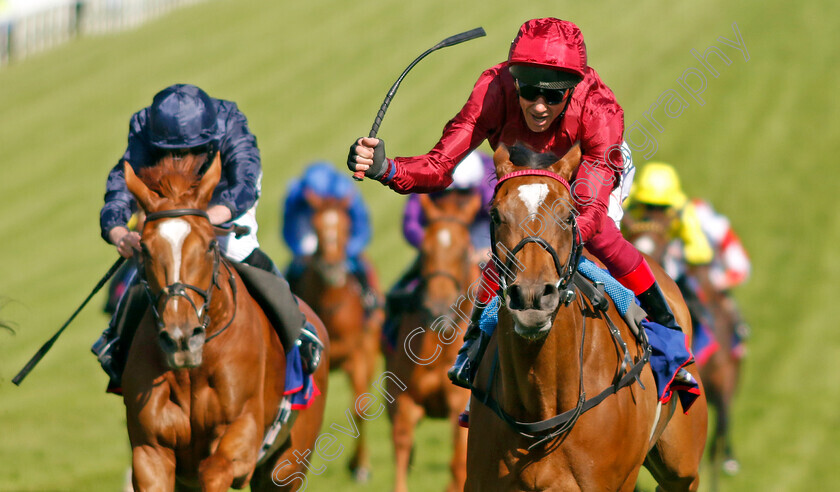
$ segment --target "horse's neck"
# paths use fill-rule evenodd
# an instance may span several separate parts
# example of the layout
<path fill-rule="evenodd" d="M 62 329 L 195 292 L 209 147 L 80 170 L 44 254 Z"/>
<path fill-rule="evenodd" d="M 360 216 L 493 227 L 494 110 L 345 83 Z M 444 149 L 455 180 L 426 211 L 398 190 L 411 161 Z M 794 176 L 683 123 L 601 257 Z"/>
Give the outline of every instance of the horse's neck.
<path fill-rule="evenodd" d="M 580 391 L 581 362 L 580 358 L 582 314 L 575 308 L 562 308 L 556 319 L 549 334 L 542 341 L 530 342 L 515 334 L 511 317 L 500 313 L 500 325 L 497 331 L 498 337 L 499 364 L 496 377 L 501 384 L 497 386 L 500 392 L 499 401 L 520 402 L 525 413 L 520 415 L 517 407 L 506 408 L 510 411 L 517 411 L 514 415 L 524 420 L 539 420 L 548 418 L 573 408 L 578 402 Z M 586 343 L 590 344 L 591 336 L 588 332 Z M 502 326 L 503 319 L 506 326 Z"/>

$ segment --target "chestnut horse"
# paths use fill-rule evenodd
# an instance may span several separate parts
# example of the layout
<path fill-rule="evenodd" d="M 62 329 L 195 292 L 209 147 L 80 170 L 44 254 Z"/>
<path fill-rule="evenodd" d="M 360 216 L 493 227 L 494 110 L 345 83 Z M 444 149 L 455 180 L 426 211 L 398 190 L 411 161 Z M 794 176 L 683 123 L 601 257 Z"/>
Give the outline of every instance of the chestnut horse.
<path fill-rule="evenodd" d="M 737 388 L 740 371 L 740 359 L 734 355 L 732 346 L 735 327 L 738 321 L 723 304 L 731 300 L 709 288 L 712 298 L 702 302 L 685 276 L 679 283 L 687 302 L 693 319 L 703 321 L 711 330 L 720 349 L 714 351 L 700 368 L 700 373 L 705 384 L 707 398 L 716 411 L 716 419 L 712 445 L 710 449 L 710 459 L 713 466 L 711 490 L 717 490 L 718 471 L 722 470 L 729 474 L 737 473 L 739 465 L 733 454 L 730 431 L 730 410 Z M 637 220 L 627 215 L 622 222 L 626 237 L 641 251 L 652 257 L 662 264 L 684 263 L 679 252 L 672 249 L 680 246 L 672 244 L 670 230 L 675 216 L 657 207 L 648 207 Z M 704 313 L 708 310 L 713 314 L 712 319 Z M 702 273 L 689 270 L 688 275 Z"/>
<path fill-rule="evenodd" d="M 380 308 L 368 314 L 363 303 L 361 286 L 355 276 L 349 271 L 346 247 L 350 238 L 351 222 L 349 211 L 349 199 L 326 198 L 307 191 L 304 197 L 313 211 L 311 223 L 317 238 L 317 247 L 300 278 L 292 284 L 293 291 L 309 304 L 324 323 L 331 339 L 330 370 L 340 369 L 348 375 L 352 388 L 352 405 L 358 397 L 368 391 L 379 355 L 379 341 L 384 314 Z M 366 421 L 353 411 L 356 428 L 359 432 L 355 449 L 348 465 L 356 481 L 366 483 L 370 474 L 370 460 L 366 440 Z"/>
<path fill-rule="evenodd" d="M 521 147 L 499 147 L 494 156 L 499 182 L 491 211 L 494 253 L 498 265 L 517 270 L 516 278 L 503 281 L 497 328 L 478 371 L 474 387 L 485 391 L 474 391 L 471 406 L 466 491 L 500 491 L 633 490 L 641 466 L 645 465 L 664 490 L 697 490 L 706 433 L 706 404 L 702 394 L 687 414 L 676 410 L 678 397 L 660 405 L 654 379 L 641 347 L 611 301 L 606 314 L 617 328 L 613 332 L 602 315 L 593 315 L 594 308 L 571 286 L 579 251 L 576 225 L 568 183 L 581 161 L 579 145 L 558 161 L 552 154 L 535 154 Z M 690 331 L 689 314 L 676 286 L 656 264 L 650 264 L 681 326 Z M 625 351 L 630 355 L 632 370 L 623 364 Z M 639 385 L 629 376 L 637 372 Z"/>
<path fill-rule="evenodd" d="M 122 383 L 133 464 L 133 483 L 135 490 L 196 490 L 221 492 L 250 485 L 252 490 L 277 490 L 273 482 L 289 484 L 279 490 L 298 490 L 305 467 L 292 454 L 312 448 L 323 419 L 329 366 L 323 362 L 313 377 L 322 394 L 305 410 L 300 410 L 284 445 L 257 466 L 258 456 L 265 432 L 275 419 L 285 388 L 286 355 L 275 330 L 232 266 L 221 255 L 214 229 L 205 211 L 222 172 L 218 154 L 202 178 L 197 171 L 207 159 L 191 155 L 181 158 L 166 156 L 154 167 L 143 170 L 139 179 L 127 162 L 125 166 L 126 185 L 148 216 L 142 229 L 141 273 L 153 302 L 138 328 L 130 350 Z M 309 308 L 300 305 L 327 346 L 325 328 Z"/>
<path fill-rule="evenodd" d="M 469 391 L 451 384 L 446 373 L 454 361 L 463 340 L 466 323 L 462 317 L 470 314 L 466 301 L 458 307 L 464 315 L 456 315 L 452 307 L 478 276 L 478 266 L 474 263 L 470 230 L 470 226 L 481 207 L 481 197 L 477 194 L 466 195 L 450 191 L 434 201 L 427 195 L 418 195 L 427 224 L 420 248 L 420 285 L 415 294 L 418 302 L 402 315 L 398 328 L 396 348 L 392 353 L 386 352 L 386 369 L 396 375 L 407 387 L 389 408 L 394 446 L 395 472 L 394 492 L 406 492 L 408 472 L 414 448 L 414 428 L 424 416 L 449 419 L 453 434 L 454 448 L 450 464 L 451 480 L 446 490 L 450 492 L 463 491 L 466 475 L 466 456 L 467 430 L 458 425 L 458 416 L 469 400 Z M 394 395 L 399 388 L 393 387 L 387 391 Z"/>

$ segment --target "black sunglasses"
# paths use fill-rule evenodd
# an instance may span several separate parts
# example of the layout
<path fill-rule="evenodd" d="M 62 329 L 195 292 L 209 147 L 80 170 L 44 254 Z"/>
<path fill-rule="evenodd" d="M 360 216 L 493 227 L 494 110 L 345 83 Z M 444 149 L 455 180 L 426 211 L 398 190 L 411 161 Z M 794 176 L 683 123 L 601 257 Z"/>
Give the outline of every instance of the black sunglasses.
<path fill-rule="evenodd" d="M 517 82 L 517 87 L 519 95 L 522 98 L 532 102 L 537 100 L 539 96 L 542 96 L 547 104 L 554 105 L 561 103 L 569 89 L 548 89 L 524 84 Z"/>

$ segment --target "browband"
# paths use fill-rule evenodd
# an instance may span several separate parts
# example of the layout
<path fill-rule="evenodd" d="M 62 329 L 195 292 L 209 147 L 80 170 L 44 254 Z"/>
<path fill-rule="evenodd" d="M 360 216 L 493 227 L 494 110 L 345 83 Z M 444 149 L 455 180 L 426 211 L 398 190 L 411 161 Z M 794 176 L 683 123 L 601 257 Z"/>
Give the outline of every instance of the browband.
<path fill-rule="evenodd" d="M 145 220 L 150 221 L 165 218 L 172 218 L 186 216 L 199 216 L 209 219 L 206 211 L 199 209 L 174 209 L 172 210 L 166 210 L 154 212 L 147 215 Z"/>
<path fill-rule="evenodd" d="M 571 195 L 571 188 L 567 180 L 558 174 L 548 170 L 540 169 L 525 169 L 512 172 L 505 175 L 498 179 L 498 183 L 496 184 L 494 193 L 496 193 L 503 182 L 509 179 L 522 176 L 543 176 L 551 178 L 561 183 L 569 192 Z"/>

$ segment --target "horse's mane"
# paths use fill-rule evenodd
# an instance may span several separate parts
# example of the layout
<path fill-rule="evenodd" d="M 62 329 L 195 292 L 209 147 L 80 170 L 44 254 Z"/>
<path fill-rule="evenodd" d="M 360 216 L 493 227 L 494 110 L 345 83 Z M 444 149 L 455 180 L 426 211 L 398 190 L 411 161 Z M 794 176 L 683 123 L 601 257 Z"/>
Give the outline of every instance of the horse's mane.
<path fill-rule="evenodd" d="M 197 187 L 200 181 L 201 172 L 209 158 L 208 154 L 188 154 L 181 157 L 168 155 L 160 159 L 155 166 L 141 169 L 139 173 L 141 180 L 152 190 L 164 197 L 174 199 L 188 193 Z"/>
<path fill-rule="evenodd" d="M 509 159 L 515 166 L 526 167 L 533 169 L 545 169 L 560 160 L 553 152 L 538 153 L 517 142 L 509 148 Z"/>

